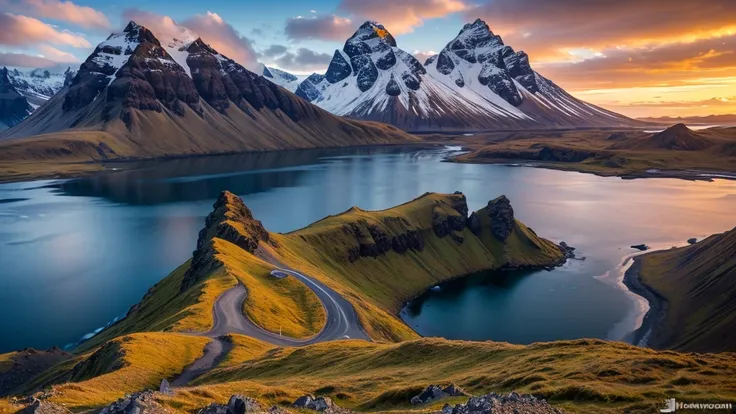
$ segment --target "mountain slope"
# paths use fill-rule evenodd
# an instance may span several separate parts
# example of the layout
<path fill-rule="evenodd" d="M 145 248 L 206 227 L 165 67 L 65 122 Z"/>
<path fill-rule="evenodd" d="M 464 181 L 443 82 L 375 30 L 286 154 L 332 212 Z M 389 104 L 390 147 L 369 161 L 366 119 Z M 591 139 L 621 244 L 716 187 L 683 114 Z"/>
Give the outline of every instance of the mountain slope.
<path fill-rule="evenodd" d="M 32 112 L 32 108 L 25 97 L 19 93 L 19 92 L 11 82 L 9 76 L 8 68 L 2 68 L 0 71 L 0 132 L 19 123 L 24 119 Z"/>
<path fill-rule="evenodd" d="M 691 246 L 659 252 L 654 252 L 641 257 L 641 269 L 639 274 L 642 282 L 654 289 L 666 302 L 666 316 L 659 324 L 655 324 L 647 345 L 657 348 L 665 348 L 693 352 L 705 352 L 736 351 L 736 258 L 736 228 L 722 234 L 714 235 Z"/>
<path fill-rule="evenodd" d="M 49 141 L 63 136 L 57 153 L 71 160 L 105 159 L 299 148 L 307 148 L 404 142 L 416 139 L 388 126 L 342 119 L 320 109 L 248 70 L 210 47 L 200 39 L 159 41 L 148 29 L 131 22 L 122 33 L 114 34 L 100 44 L 82 65 L 71 83 L 25 121 L 0 136 L 0 141 L 9 140 L 15 146 L 20 145 L 31 156 L 36 148 L 46 154 Z M 20 141 L 16 139 L 40 134 L 44 135 Z"/>
<path fill-rule="evenodd" d="M 515 52 L 511 47 L 504 44 L 500 36 L 494 34 L 483 20 L 477 19 L 474 23 L 465 25 L 456 38 L 446 45 L 436 58 L 430 58 L 426 64 L 428 72 L 433 76 L 457 91 L 470 90 L 491 101 L 502 99 L 545 126 L 622 126 L 638 124 L 636 121 L 581 101 L 573 97 L 552 82 L 533 70 L 529 63 L 529 56 L 523 51 Z"/>
<path fill-rule="evenodd" d="M 375 22 L 365 22 L 346 42 L 342 50 L 337 50 L 323 79 L 306 79 L 297 90 L 301 96 L 334 113 L 360 119 L 370 119 L 390 123 L 403 129 L 420 131 L 542 128 L 553 127 L 602 127 L 644 125 L 641 121 L 636 121 L 576 99 L 555 84 L 531 69 L 528 56 L 505 45 L 499 36 L 493 34 L 481 19 L 465 26 L 455 38 L 437 55 L 430 58 L 422 65 L 410 54 L 398 48 L 395 40 L 385 27 Z"/>

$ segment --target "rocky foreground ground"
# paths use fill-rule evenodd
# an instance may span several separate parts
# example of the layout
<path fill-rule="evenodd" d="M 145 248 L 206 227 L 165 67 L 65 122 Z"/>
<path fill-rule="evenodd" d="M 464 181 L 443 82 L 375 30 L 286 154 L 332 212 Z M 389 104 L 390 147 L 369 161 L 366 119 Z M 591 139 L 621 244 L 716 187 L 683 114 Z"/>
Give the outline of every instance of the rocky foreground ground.
<path fill-rule="evenodd" d="M 553 407 L 544 400 L 530 395 L 523 395 L 513 392 L 504 395 L 493 393 L 480 396 L 470 396 L 454 384 L 443 387 L 436 385 L 431 385 L 408 402 L 423 412 L 431 412 L 421 407 L 450 397 L 469 396 L 468 402 L 454 405 L 445 404 L 441 411 L 435 411 L 439 414 L 562 414 L 560 410 Z M 167 385 L 163 392 L 145 391 L 129 395 L 101 409 L 98 414 L 170 414 L 173 410 L 164 406 L 156 398 L 171 392 Z M 197 414 L 244 414 L 248 413 L 286 414 L 293 413 L 288 409 L 275 406 L 267 408 L 256 400 L 242 395 L 233 395 L 225 405 L 213 403 L 199 410 Z M 300 412 L 313 411 L 325 414 L 349 414 L 357 412 L 336 406 L 329 397 L 306 395 L 297 399 L 289 408 Z M 34 398 L 30 405 L 17 412 L 21 414 L 71 414 L 65 407 Z"/>

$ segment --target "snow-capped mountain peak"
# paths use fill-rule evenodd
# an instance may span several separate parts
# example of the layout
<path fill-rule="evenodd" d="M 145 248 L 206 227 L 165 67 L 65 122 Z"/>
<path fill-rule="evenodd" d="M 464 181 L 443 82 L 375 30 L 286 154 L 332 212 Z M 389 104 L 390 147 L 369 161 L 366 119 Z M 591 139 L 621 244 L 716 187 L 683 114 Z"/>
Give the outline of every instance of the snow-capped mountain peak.
<path fill-rule="evenodd" d="M 472 118 L 492 118 L 496 116 L 507 117 L 516 120 L 525 118 L 524 114 L 502 100 L 497 98 L 498 104 L 489 104 L 480 96 L 469 94 L 458 94 L 449 87 L 427 75 L 427 69 L 411 54 L 399 48 L 395 39 L 383 25 L 373 21 L 367 21 L 345 42 L 343 49 L 335 51 L 323 80 L 314 78 L 300 84 L 301 96 L 336 114 L 382 121 L 399 125 L 406 129 L 425 129 L 429 125 L 440 130 L 444 124 L 458 127 Z M 491 122 L 481 121 L 481 125 L 491 126 Z"/>
<path fill-rule="evenodd" d="M 396 40 L 384 26 L 374 21 L 364 22 L 345 43 L 342 50 L 336 50 L 323 78 L 311 77 L 303 82 L 297 90 L 299 95 L 336 114 L 391 123 L 408 130 L 474 129 L 538 127 L 548 125 L 572 126 L 583 125 L 626 125 L 634 121 L 576 99 L 532 69 L 528 55 L 505 44 L 500 36 L 494 34 L 484 20 L 478 19 L 465 25 L 440 53 L 427 59 L 423 66 L 414 56 L 398 47 Z"/>

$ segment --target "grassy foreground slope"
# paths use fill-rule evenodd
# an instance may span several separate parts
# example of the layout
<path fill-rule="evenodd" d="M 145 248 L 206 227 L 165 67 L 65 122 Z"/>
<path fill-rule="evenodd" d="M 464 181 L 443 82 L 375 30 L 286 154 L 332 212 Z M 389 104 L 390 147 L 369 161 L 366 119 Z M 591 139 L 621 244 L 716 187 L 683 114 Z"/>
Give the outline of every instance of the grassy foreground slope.
<path fill-rule="evenodd" d="M 119 337 L 108 342 L 92 351 L 56 365 L 31 381 L 24 384 L 23 391 L 28 393 L 41 389 L 51 390 L 50 401 L 79 409 L 93 408 L 114 401 L 128 393 L 151 388 L 157 388 L 163 378 L 174 378 L 187 366 L 203 355 L 204 347 L 211 339 L 189 335 L 158 333 L 139 333 Z"/>
<path fill-rule="evenodd" d="M 734 354 L 688 354 L 639 348 L 621 343 L 593 340 L 560 341 L 523 346 L 503 343 L 422 339 L 393 344 L 364 342 L 355 340 L 324 343 L 300 348 L 275 348 L 252 339 L 233 335 L 231 357 L 190 386 L 176 389 L 173 396 L 157 395 L 157 400 L 175 413 L 193 413 L 213 402 L 224 403 L 234 394 L 245 394 L 267 405 L 287 406 L 299 396 L 309 393 L 331 396 L 340 406 L 363 411 L 425 412 L 428 408 L 439 409 L 447 400 L 427 406 L 413 407 L 408 401 L 429 384 L 456 383 L 472 394 L 515 390 L 544 397 L 554 405 L 574 413 L 653 412 L 665 397 L 694 402 L 727 402 L 736 399 L 736 359 Z M 80 356 L 72 363 L 61 364 L 31 385 L 38 386 L 46 382 L 51 402 L 62 403 L 76 411 L 108 404 L 123 394 L 147 388 L 156 388 L 161 379 L 176 377 L 176 372 L 200 352 L 207 339 L 170 333 L 130 335 L 114 340 L 92 353 Z"/>
<path fill-rule="evenodd" d="M 639 274 L 641 281 L 653 289 L 667 301 L 667 316 L 660 324 L 655 324 L 648 345 L 655 347 L 697 352 L 736 351 L 736 228 L 722 234 L 714 235 L 691 246 L 647 254 L 641 257 L 641 269 Z"/>

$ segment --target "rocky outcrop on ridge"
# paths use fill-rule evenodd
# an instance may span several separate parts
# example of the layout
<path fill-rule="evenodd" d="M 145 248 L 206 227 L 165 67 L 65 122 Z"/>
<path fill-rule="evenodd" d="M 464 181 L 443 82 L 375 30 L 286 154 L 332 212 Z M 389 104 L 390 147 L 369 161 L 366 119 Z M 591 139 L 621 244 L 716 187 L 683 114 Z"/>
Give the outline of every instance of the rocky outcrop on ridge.
<path fill-rule="evenodd" d="M 214 210 L 208 215 L 205 221 L 205 226 L 199 233 L 196 250 L 194 251 L 190 269 L 186 273 L 182 282 L 181 289 L 183 291 L 194 285 L 199 280 L 207 276 L 210 272 L 223 265 L 215 256 L 212 238 L 218 238 L 230 242 L 250 253 L 255 253 L 260 242 L 270 242 L 269 232 L 263 227 L 262 223 L 254 218 L 251 211 L 246 207 L 241 198 L 228 191 L 223 191 L 213 205 Z"/>
<path fill-rule="evenodd" d="M 492 220 L 491 228 L 493 236 L 498 240 L 502 242 L 505 242 L 513 230 L 515 222 L 514 212 L 509 200 L 506 196 L 503 195 L 491 201 L 487 204 L 488 213 Z"/>

